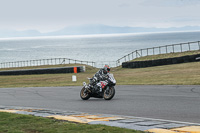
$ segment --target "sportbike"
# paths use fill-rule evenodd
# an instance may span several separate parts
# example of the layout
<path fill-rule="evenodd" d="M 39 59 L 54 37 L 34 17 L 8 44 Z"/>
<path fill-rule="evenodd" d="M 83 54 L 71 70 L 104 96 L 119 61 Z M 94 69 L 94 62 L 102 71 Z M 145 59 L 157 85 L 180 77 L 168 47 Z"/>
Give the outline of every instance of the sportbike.
<path fill-rule="evenodd" d="M 115 88 L 114 86 L 116 85 L 116 81 L 113 75 L 113 74 L 108 73 L 104 78 L 105 80 L 97 82 L 97 83 L 93 85 L 89 84 L 86 84 L 86 82 L 83 82 L 83 88 L 81 89 L 80 96 L 83 100 L 87 100 L 91 97 L 100 98 L 104 98 L 106 100 L 110 100 L 114 97 L 115 93 Z M 102 89 L 102 91 L 99 91 L 99 88 L 94 86 L 100 86 Z M 88 77 L 90 84 L 92 79 Z"/>

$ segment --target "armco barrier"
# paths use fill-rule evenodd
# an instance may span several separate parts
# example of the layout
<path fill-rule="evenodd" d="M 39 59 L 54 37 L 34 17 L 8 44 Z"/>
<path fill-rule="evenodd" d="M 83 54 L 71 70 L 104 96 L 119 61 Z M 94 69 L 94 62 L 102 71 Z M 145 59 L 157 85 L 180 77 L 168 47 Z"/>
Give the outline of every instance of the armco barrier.
<path fill-rule="evenodd" d="M 126 62 L 122 63 L 122 67 L 125 68 L 141 68 L 155 66 L 167 65 L 172 64 L 184 63 L 189 62 L 194 62 L 199 60 L 200 54 L 195 54 L 197 55 L 190 55 L 179 57 L 170 58 L 162 59 L 152 60 L 142 61 Z"/>
<path fill-rule="evenodd" d="M 30 69 L 16 70 L 0 71 L 0 75 L 24 75 L 39 74 L 50 74 L 65 73 L 75 73 L 84 72 L 85 70 L 85 66 L 77 66 L 75 67 L 67 67 L 55 68 L 51 68 L 35 69 Z"/>

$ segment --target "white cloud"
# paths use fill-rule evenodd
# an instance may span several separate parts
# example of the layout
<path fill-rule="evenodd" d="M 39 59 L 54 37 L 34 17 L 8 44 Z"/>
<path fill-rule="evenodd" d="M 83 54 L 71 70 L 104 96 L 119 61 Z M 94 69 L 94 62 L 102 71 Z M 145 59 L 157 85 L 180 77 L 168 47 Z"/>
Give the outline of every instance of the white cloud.
<path fill-rule="evenodd" d="M 0 19 L 1 17 L 0 25 L 0 29 L 4 28 L 21 30 L 30 29 L 37 29 L 43 32 L 47 31 L 51 31 L 63 28 L 63 27 L 72 25 L 93 24 L 104 24 L 116 26 L 129 26 L 152 27 L 174 27 L 190 25 L 200 25 L 200 20 L 197 18 L 200 18 L 200 0 L 72 0 L 28 0 L 0 0 Z"/>

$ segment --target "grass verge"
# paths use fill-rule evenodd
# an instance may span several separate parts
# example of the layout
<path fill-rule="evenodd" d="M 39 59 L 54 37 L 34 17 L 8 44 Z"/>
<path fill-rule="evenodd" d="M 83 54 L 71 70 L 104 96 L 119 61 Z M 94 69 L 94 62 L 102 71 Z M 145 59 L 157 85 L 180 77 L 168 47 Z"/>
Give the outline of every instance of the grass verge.
<path fill-rule="evenodd" d="M 184 56 L 191 55 L 200 54 L 200 50 L 195 50 L 193 51 L 180 52 L 174 53 L 161 54 L 157 55 L 151 55 L 137 58 L 131 61 L 140 61 L 153 60 L 160 59 L 171 58 Z"/>
<path fill-rule="evenodd" d="M 133 69 L 119 67 L 111 69 L 111 73 L 113 73 L 117 81 L 117 85 L 200 85 L 200 62 L 194 62 L 190 63 L 186 63 L 169 65 L 150 67 Z M 86 72 L 82 73 L 75 74 L 71 73 L 65 74 L 50 74 L 30 75 L 26 75 L 0 76 L 0 88 L 21 87 L 42 87 L 65 86 L 81 86 L 83 81 L 88 81 L 86 77 L 91 77 L 99 70 L 90 66 L 86 66 Z M 160 55 L 148 56 L 139 58 L 134 60 L 145 60 L 165 58 L 169 58 L 188 55 L 196 54 L 200 54 L 200 50 L 196 51 L 192 51 L 180 53 L 173 53 Z M 80 64 L 67 64 L 69 65 L 44 66 L 32 67 L 16 68 L 0 69 L 0 71 L 5 70 L 29 69 L 42 68 L 56 67 L 77 66 L 83 66 Z M 72 82 L 72 75 L 77 75 L 77 82 Z"/>
<path fill-rule="evenodd" d="M 123 68 L 119 67 L 111 69 L 111 73 L 113 73 L 117 81 L 117 85 L 200 85 L 200 62 L 194 62 L 190 63 L 186 63 L 170 65 L 158 66 L 154 67 L 140 68 L 135 69 Z M 87 77 L 91 77 L 95 74 L 98 69 L 87 66 L 85 71 L 87 72 L 74 74 L 75 73 L 63 74 L 51 74 L 29 75 L 21 75 L 15 76 L 17 75 L 9 76 L 0 76 L 0 88 L 24 87 L 42 87 L 65 86 L 82 86 L 82 82 L 86 81 L 87 82 L 88 81 Z M 76 75 L 77 77 L 77 82 L 72 82 L 72 75 Z"/>
<path fill-rule="evenodd" d="M 195 62 L 191 63 L 184 63 L 180 64 L 168 65 L 152 67 L 135 69 L 124 69 L 124 68 L 120 70 L 115 72 L 115 76 L 118 82 L 118 84 L 125 85 L 200 85 L 200 62 Z"/>
<path fill-rule="evenodd" d="M 66 133 L 64 132 L 71 133 L 143 133 L 142 131 L 138 131 L 127 129 L 102 125 L 93 125 L 85 124 L 73 123 L 65 121 L 61 121 L 54 119 L 45 118 L 41 117 L 37 117 L 29 115 L 14 114 L 8 113 L 0 112 L 0 132 L 4 133 L 8 132 L 9 133 L 54 133 Z"/>
<path fill-rule="evenodd" d="M 28 75 L 20 75 L 4 76 L 0 76 L 0 88 L 7 87 L 41 87 L 60 86 L 73 86 L 82 85 L 83 80 L 84 81 L 87 81 L 87 77 L 92 77 L 96 72 L 98 69 L 90 66 L 86 66 L 86 72 L 82 73 L 78 73 L 76 74 L 72 73 L 62 74 L 46 74 Z M 17 69 L 29 69 L 38 68 L 57 67 L 76 66 L 80 66 L 80 64 L 72 64 L 70 65 L 64 65 L 48 66 L 36 67 L 18 68 L 14 68 Z M 72 82 L 72 75 L 76 75 L 78 80 L 77 82 Z M 11 69 L 7 69 L 5 70 L 9 70 Z"/>

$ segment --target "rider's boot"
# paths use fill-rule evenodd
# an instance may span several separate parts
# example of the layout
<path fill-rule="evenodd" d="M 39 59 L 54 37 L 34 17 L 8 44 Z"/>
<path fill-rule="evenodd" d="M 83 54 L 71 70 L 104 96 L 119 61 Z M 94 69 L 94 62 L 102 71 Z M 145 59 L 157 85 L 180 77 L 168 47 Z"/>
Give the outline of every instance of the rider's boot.
<path fill-rule="evenodd" d="M 99 91 L 102 92 L 102 87 L 99 87 Z"/>
<path fill-rule="evenodd" d="M 103 87 L 99 87 L 99 95 L 103 97 L 102 88 Z"/>

